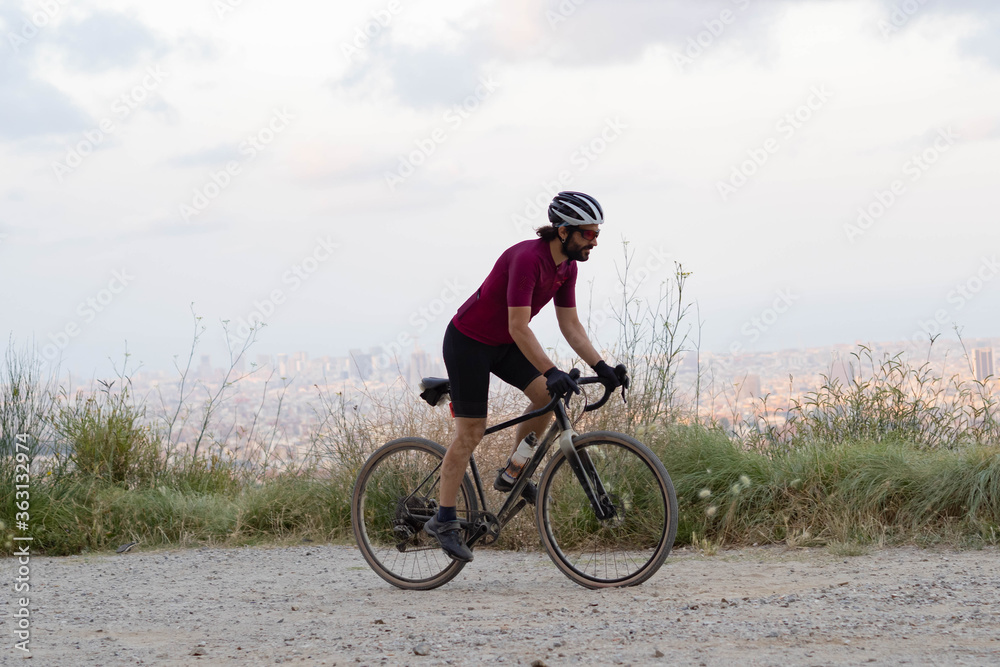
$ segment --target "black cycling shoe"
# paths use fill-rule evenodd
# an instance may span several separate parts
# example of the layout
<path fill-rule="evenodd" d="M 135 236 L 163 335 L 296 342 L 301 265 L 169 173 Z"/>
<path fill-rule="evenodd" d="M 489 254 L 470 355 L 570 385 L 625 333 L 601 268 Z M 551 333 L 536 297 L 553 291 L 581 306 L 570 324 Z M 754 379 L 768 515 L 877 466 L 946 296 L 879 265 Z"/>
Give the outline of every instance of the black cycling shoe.
<path fill-rule="evenodd" d="M 530 505 L 535 505 L 537 497 L 537 486 L 529 480 L 522 490 L 521 495 Z M 494 490 L 506 493 L 512 490 L 514 484 L 507 481 L 502 476 L 503 470 L 500 470 L 498 473 L 493 485 Z"/>
<path fill-rule="evenodd" d="M 469 562 L 473 560 L 473 552 L 465 545 L 459 521 L 457 520 L 442 523 L 438 521 L 436 514 L 424 524 L 423 531 L 436 538 L 445 552 L 452 558 L 458 561 Z"/>

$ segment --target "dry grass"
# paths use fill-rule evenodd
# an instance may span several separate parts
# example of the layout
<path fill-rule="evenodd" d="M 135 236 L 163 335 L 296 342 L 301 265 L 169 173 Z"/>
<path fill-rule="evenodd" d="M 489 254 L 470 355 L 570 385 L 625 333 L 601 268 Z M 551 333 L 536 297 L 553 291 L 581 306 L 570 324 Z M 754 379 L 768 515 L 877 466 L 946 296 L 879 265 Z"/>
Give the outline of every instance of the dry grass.
<path fill-rule="evenodd" d="M 664 462 L 673 479 L 680 506 L 679 544 L 694 544 L 706 554 L 730 544 L 783 543 L 794 547 L 823 545 L 843 554 L 891 542 L 996 544 L 1000 530 L 1000 427 L 992 382 L 973 382 L 935 372 L 929 361 L 911 365 L 903 354 L 879 356 L 863 345 L 854 355 L 861 371 L 846 387 L 832 380 L 794 404 L 780 430 L 764 420 L 746 423 L 734 434 L 697 420 L 697 406 L 683 405 L 675 374 L 683 354 L 692 353 L 683 291 L 688 275 L 679 267 L 655 304 L 643 304 L 625 289 L 619 315 L 622 334 L 611 356 L 628 362 L 636 380 L 627 405 L 615 396 L 604 409 L 578 418 L 576 431 L 619 430 L 645 442 Z M 131 540 L 161 544 L 232 543 L 272 539 L 343 539 L 349 534 L 350 496 L 356 473 L 373 450 L 395 437 L 420 436 L 448 445 L 453 425 L 446 408 L 430 408 L 404 385 L 347 394 L 319 390 L 308 450 L 295 459 L 277 457 L 284 384 L 275 383 L 274 415 L 244 431 L 214 425 L 240 376 L 211 388 L 187 384 L 187 367 L 182 369 L 178 402 L 150 406 L 130 395 L 124 370 L 117 384 L 71 400 L 52 389 L 31 351 L 16 352 L 11 344 L 0 375 L 1 523 L 13 523 L 14 434 L 30 432 L 33 469 L 31 516 L 36 548 L 56 554 L 110 548 Z M 514 432 L 510 430 L 487 437 L 475 453 L 491 508 L 498 509 L 502 496 L 491 489 L 492 479 L 513 448 Z M 533 512 L 525 511 L 502 532 L 499 547 L 526 550 L 539 545 Z M 494 394 L 490 410 L 492 424 L 521 413 L 525 400 L 510 389 Z M 183 433 L 191 433 L 196 448 L 178 448 Z M 245 342 L 230 355 L 234 368 L 249 345 Z"/>

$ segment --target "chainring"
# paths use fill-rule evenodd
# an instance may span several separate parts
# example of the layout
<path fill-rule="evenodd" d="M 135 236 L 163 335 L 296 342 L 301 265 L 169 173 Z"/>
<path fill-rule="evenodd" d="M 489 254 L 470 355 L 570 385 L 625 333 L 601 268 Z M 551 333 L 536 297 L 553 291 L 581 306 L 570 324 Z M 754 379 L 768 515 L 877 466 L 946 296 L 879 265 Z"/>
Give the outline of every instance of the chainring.
<path fill-rule="evenodd" d="M 501 528 L 498 518 L 493 514 L 489 512 L 478 512 L 475 524 L 475 534 L 480 536 L 476 541 L 476 545 L 482 545 L 487 546 L 496 542 L 499 536 Z"/>

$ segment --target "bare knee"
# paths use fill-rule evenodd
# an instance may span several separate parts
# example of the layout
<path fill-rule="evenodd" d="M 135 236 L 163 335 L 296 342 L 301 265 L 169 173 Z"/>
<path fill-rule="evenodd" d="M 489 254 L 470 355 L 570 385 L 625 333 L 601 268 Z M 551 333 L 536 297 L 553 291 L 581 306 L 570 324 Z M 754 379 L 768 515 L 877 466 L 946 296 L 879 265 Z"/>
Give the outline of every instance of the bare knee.
<path fill-rule="evenodd" d="M 467 458 L 475 449 L 481 441 L 484 436 L 486 425 L 486 419 L 456 418 L 456 433 L 449 450 L 455 450 L 456 455 L 461 455 Z"/>
<path fill-rule="evenodd" d="M 537 376 L 524 390 L 525 395 L 530 400 L 530 410 L 540 409 L 545 406 L 550 402 L 551 398 L 547 388 L 545 376 Z"/>

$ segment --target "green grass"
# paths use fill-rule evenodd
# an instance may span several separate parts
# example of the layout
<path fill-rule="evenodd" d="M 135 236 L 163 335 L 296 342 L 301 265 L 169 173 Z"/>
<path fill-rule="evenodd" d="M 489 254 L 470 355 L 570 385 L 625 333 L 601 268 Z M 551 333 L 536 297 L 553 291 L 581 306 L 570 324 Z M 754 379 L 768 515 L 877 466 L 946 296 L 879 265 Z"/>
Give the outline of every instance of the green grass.
<path fill-rule="evenodd" d="M 997 542 L 997 492 L 976 482 L 977 471 L 996 470 L 1000 463 L 982 464 L 987 452 L 942 464 L 938 457 L 904 461 L 901 448 L 889 453 L 884 446 L 862 445 L 802 461 L 807 454 L 782 457 L 755 474 L 750 487 L 735 495 L 730 483 L 760 462 L 734 457 L 708 437 L 699 444 L 663 454 L 678 491 L 680 506 L 679 544 L 691 543 L 695 535 L 718 544 L 782 543 L 805 544 L 804 536 L 815 538 L 808 544 L 839 543 L 861 544 L 955 542 L 971 545 Z M 196 493 L 169 487 L 126 489 L 94 480 L 38 485 L 32 496 L 32 528 L 37 548 L 53 555 L 112 549 L 125 542 L 138 539 L 143 545 L 239 544 L 300 536 L 321 540 L 342 539 L 350 535 L 349 489 L 334 481 L 276 477 L 259 486 L 247 486 L 230 492 Z M 504 544 L 508 549 L 537 547 L 537 538 L 530 528 Z M 705 500 L 698 495 L 704 488 L 722 489 Z M 889 454 L 878 467 L 879 453 Z M 713 517 L 707 514 L 708 507 L 718 508 Z"/>
<path fill-rule="evenodd" d="M 831 446 L 819 443 L 769 455 L 739 446 L 724 434 L 701 426 L 677 426 L 669 428 L 650 444 L 670 472 L 679 500 L 678 544 L 742 545 L 783 543 L 792 546 L 830 545 L 830 550 L 848 556 L 882 544 L 950 544 L 958 546 L 997 544 L 1000 531 L 1000 448 L 977 446 L 962 450 L 927 450 L 903 443 L 862 441 Z M 253 543 L 307 537 L 319 541 L 350 538 L 350 495 L 354 476 L 347 470 L 340 477 L 281 474 L 258 483 L 229 484 L 202 493 L 178 471 L 158 485 L 127 488 L 96 478 L 67 477 L 40 481 L 32 492 L 32 525 L 37 549 L 55 555 L 110 549 L 136 539 L 144 546 Z M 512 531 L 499 546 L 506 548 L 538 548 L 532 514 L 526 512 L 521 529 Z"/>
<path fill-rule="evenodd" d="M 35 548 L 51 555 L 65 555 L 89 551 L 111 550 L 126 542 L 137 540 L 144 546 L 189 546 L 205 544 L 232 545 L 307 537 L 317 541 L 342 540 L 350 533 L 348 495 L 338 481 L 278 476 L 261 485 L 249 485 L 224 491 L 201 493 L 178 490 L 184 484 L 127 489 L 98 480 L 69 480 L 38 485 L 32 496 L 32 532 Z"/>
<path fill-rule="evenodd" d="M 975 444 L 963 449 L 929 449 L 894 440 L 841 442 L 835 445 L 818 442 L 763 453 L 743 446 L 722 433 L 699 426 L 685 426 L 673 428 L 651 444 L 672 475 L 680 507 L 678 542 L 691 542 L 691 534 L 729 544 L 776 543 L 871 543 L 919 541 L 935 535 L 952 542 L 957 534 L 970 544 L 981 542 L 996 543 L 997 526 L 1000 521 L 1000 447 Z"/>
<path fill-rule="evenodd" d="M 945 544 L 974 547 L 1000 542 L 1000 439 L 991 389 L 982 383 L 946 392 L 925 365 L 914 371 L 892 356 L 846 388 L 830 382 L 797 406 L 789 416 L 794 429 L 745 428 L 742 437 L 698 422 L 678 409 L 675 392 L 654 369 L 644 374 L 660 380 L 634 388 L 628 406 L 616 400 L 578 425 L 576 430 L 609 429 L 634 434 L 660 457 L 672 477 L 680 506 L 677 544 L 694 544 L 707 553 L 725 545 L 782 544 L 793 546 L 827 545 L 833 554 L 852 555 L 883 544 Z M 354 410 L 346 396 L 327 397 L 322 406 L 323 417 L 311 439 L 320 454 L 308 464 L 278 465 L 265 459 L 263 467 L 249 468 L 226 456 L 226 442 L 211 441 L 198 455 L 178 454 L 147 413 L 147 406 L 131 394 L 127 378 L 76 398 L 52 390 L 31 353 L 9 349 L 0 373 L 0 539 L 11 549 L 10 533 L 17 519 L 15 501 L 17 434 L 28 433 L 28 450 L 35 459 L 30 488 L 30 525 L 36 551 L 58 555 L 113 549 L 135 539 L 145 546 L 231 545 L 307 538 L 317 541 L 350 540 L 350 497 L 357 469 L 375 448 L 394 437 L 417 434 L 447 443 L 451 420 L 417 401 L 364 396 L 373 411 Z M 540 545 L 530 507 L 504 529 L 497 547 L 528 550 Z M 509 434 L 488 437 L 476 454 L 487 486 L 510 452 Z M 501 394 L 490 409 L 497 418 L 520 410 Z M 642 489 L 629 489 L 624 501 L 631 506 L 642 505 Z M 640 541 L 646 538 L 639 524 L 625 526 Z M 489 487 L 486 494 L 495 511 L 500 497 Z M 858 359 L 873 360 L 863 347 Z M 575 499 L 570 487 L 563 499 Z"/>

